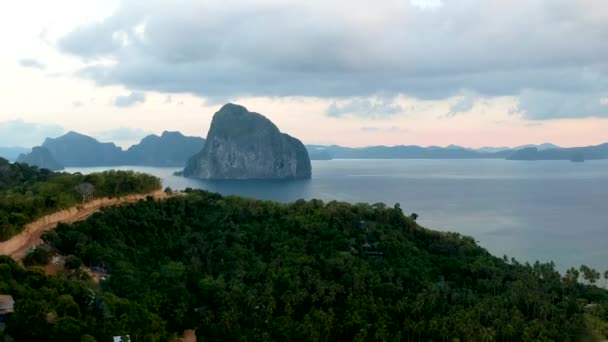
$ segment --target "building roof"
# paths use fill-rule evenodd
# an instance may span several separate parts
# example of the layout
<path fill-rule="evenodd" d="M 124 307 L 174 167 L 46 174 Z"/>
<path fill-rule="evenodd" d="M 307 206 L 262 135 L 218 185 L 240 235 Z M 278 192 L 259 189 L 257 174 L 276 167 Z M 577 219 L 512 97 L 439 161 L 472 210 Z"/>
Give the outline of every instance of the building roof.
<path fill-rule="evenodd" d="M 12 296 L 10 295 L 0 295 L 0 315 L 3 314 L 10 313 L 14 312 L 14 300 Z"/>

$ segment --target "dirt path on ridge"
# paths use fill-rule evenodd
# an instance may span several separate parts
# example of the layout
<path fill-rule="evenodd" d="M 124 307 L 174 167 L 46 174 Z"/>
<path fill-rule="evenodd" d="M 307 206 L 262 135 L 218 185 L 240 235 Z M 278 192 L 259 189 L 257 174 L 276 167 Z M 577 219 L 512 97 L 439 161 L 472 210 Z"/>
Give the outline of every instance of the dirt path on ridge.
<path fill-rule="evenodd" d="M 67 223 L 71 223 L 86 219 L 94 213 L 105 207 L 128 203 L 133 203 L 151 196 L 157 200 L 166 198 L 170 196 L 161 190 L 145 194 L 136 194 L 124 196 L 116 198 L 102 198 L 93 200 L 82 205 L 59 211 L 42 217 L 28 224 L 24 227 L 23 231 L 7 240 L 0 243 L 0 255 L 8 255 L 19 262 L 25 257 L 29 248 L 38 245 L 42 243 L 41 237 L 44 232 L 54 229 L 60 222 Z"/>

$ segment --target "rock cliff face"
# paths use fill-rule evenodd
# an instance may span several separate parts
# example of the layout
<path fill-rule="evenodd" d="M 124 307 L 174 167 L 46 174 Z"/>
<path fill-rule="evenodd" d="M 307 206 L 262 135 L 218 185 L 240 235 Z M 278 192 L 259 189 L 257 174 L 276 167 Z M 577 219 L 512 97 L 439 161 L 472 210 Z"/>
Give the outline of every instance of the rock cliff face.
<path fill-rule="evenodd" d="M 58 170 L 62 170 L 65 168 L 55 160 L 48 149 L 44 147 L 34 147 L 30 153 L 26 154 L 22 154 L 18 157 L 17 162 L 24 163 L 41 168 L 48 169 L 54 171 Z"/>
<path fill-rule="evenodd" d="M 192 157 L 183 172 L 184 176 L 207 179 L 306 179 L 311 177 L 311 165 L 307 150 L 299 140 L 281 132 L 272 122 L 261 114 L 250 112 L 244 107 L 233 104 L 226 104 L 214 115 L 208 135 L 202 151 Z"/>

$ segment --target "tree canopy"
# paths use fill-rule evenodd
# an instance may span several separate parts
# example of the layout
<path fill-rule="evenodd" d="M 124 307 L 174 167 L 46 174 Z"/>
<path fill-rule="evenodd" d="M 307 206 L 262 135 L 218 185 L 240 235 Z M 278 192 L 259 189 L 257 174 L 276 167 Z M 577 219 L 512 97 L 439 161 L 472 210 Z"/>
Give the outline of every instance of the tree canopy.
<path fill-rule="evenodd" d="M 109 171 L 85 175 L 53 172 L 19 163 L 12 163 L 0 158 L 0 240 L 5 240 L 21 231 L 25 224 L 45 215 L 80 204 L 93 198 L 108 197 L 115 197 L 135 193 L 147 193 L 161 188 L 160 180 L 154 176 L 128 171 Z"/>
<path fill-rule="evenodd" d="M 43 237 L 57 252 L 77 257 L 89 268 L 102 269 L 109 274 L 96 290 L 107 305 L 106 314 L 90 317 L 85 295 L 58 291 L 57 296 L 71 295 L 81 313 L 60 322 L 101 341 L 111 334 L 129 334 L 134 340 L 163 340 L 185 329 L 194 328 L 203 341 L 282 340 L 382 341 L 433 340 L 451 341 L 532 340 L 574 341 L 584 337 L 607 334 L 608 294 L 590 281 L 579 282 L 579 272 L 562 277 L 551 263 L 525 264 L 491 255 L 471 238 L 457 234 L 432 231 L 419 226 L 397 206 L 340 203 L 315 200 L 282 204 L 214 194 L 202 191 L 188 191 L 187 195 L 160 202 L 150 200 L 131 205 L 105 209 L 85 221 L 69 225 L 63 224 Z M 47 333 L 69 331 L 47 322 L 48 312 L 58 304 L 50 304 L 36 316 L 32 310 L 30 322 L 40 321 Z M 21 308 L 14 317 L 24 317 Z"/>

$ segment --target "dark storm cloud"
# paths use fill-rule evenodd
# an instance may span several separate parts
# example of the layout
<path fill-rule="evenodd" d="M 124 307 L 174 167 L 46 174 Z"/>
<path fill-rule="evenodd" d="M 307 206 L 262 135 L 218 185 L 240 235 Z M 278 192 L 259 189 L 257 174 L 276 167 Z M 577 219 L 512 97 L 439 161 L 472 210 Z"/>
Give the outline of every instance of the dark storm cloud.
<path fill-rule="evenodd" d="M 42 70 L 46 68 L 46 65 L 35 59 L 27 58 L 25 58 L 18 61 L 20 66 L 24 67 L 29 68 L 41 69 Z"/>
<path fill-rule="evenodd" d="M 118 107 L 124 108 L 133 106 L 137 104 L 145 102 L 145 94 L 141 92 L 132 92 L 128 95 L 115 97 L 114 104 L 117 108 Z"/>
<path fill-rule="evenodd" d="M 368 0 L 305 1 L 253 0 L 246 3 L 234 0 L 186 1 L 124 1 L 115 14 L 101 22 L 77 28 L 59 41 L 62 51 L 79 56 L 90 63 L 78 74 L 102 85 L 120 84 L 139 91 L 149 90 L 173 93 L 191 93 L 205 97 L 228 98 L 243 96 L 307 96 L 344 98 L 374 96 L 380 94 L 402 94 L 423 99 L 441 99 L 470 91 L 485 97 L 510 95 L 524 97 L 518 108 L 530 118 L 608 116 L 608 105 L 587 105 L 587 101 L 598 103 L 608 90 L 608 2 L 586 0 L 443 1 L 443 5 L 429 9 L 411 6 L 406 0 L 388 0 L 380 2 Z M 555 105 L 541 101 L 552 96 L 560 99 L 568 108 L 583 104 L 584 108 L 551 114 Z M 535 93 L 546 94 L 537 100 L 524 98 Z M 328 114 L 339 115 L 340 108 L 329 108 Z"/>

